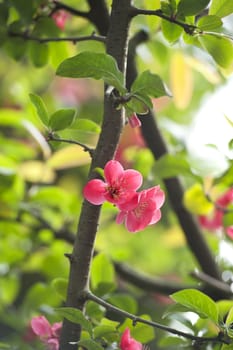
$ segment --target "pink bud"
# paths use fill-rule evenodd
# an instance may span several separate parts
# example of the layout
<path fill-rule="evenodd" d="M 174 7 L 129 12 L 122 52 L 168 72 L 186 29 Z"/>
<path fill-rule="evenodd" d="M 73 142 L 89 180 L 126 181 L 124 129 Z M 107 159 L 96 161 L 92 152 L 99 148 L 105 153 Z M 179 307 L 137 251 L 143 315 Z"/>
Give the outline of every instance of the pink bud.
<path fill-rule="evenodd" d="M 129 119 L 129 123 L 132 128 L 139 127 L 141 126 L 141 122 L 137 116 L 135 112 L 133 115 L 128 118 Z"/>
<path fill-rule="evenodd" d="M 120 343 L 120 349 L 123 350 L 142 350 L 143 348 L 142 344 L 137 341 L 131 337 L 129 328 L 126 328 L 122 335 Z"/>

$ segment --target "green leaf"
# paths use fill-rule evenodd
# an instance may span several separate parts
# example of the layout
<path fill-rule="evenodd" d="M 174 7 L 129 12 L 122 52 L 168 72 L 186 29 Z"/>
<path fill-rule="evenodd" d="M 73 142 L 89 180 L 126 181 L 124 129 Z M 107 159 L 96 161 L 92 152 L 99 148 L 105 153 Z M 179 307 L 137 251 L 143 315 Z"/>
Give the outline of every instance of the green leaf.
<path fill-rule="evenodd" d="M 61 278 L 57 278 L 52 281 L 52 285 L 56 292 L 60 295 L 63 300 L 67 299 L 66 298 L 67 292 L 67 287 L 68 283 L 67 279 Z"/>
<path fill-rule="evenodd" d="M 162 32 L 165 38 L 169 43 L 173 43 L 177 41 L 180 37 L 183 31 L 183 29 L 182 27 L 170 22 L 166 20 L 162 19 L 161 24 L 161 26 Z"/>
<path fill-rule="evenodd" d="M 134 94 L 130 101 L 125 104 L 125 105 L 127 116 L 131 116 L 133 113 L 137 113 L 143 115 L 143 114 L 147 114 L 149 108 L 153 108 L 153 105 L 150 98 L 146 95 L 144 95 Z"/>
<path fill-rule="evenodd" d="M 29 51 L 30 57 L 34 66 L 39 68 L 44 66 L 48 63 L 49 55 L 49 48 L 48 44 L 35 42 L 36 41 L 32 41 L 29 45 Z"/>
<path fill-rule="evenodd" d="M 228 39 L 224 37 L 220 37 L 206 34 L 199 37 L 199 40 L 204 49 L 211 55 L 218 65 L 224 68 L 229 68 L 233 63 L 233 43 Z"/>
<path fill-rule="evenodd" d="M 233 210 L 232 206 L 229 206 L 228 208 L 230 211 L 229 212 L 224 214 L 223 219 L 223 223 L 224 227 L 233 226 L 233 212 L 230 212 Z"/>
<path fill-rule="evenodd" d="M 23 0 L 10 0 L 11 4 L 15 7 L 19 14 L 21 19 L 22 20 L 26 23 L 30 23 L 32 19 L 34 12 L 34 6 L 33 1 Z"/>
<path fill-rule="evenodd" d="M 127 319 L 119 328 L 120 331 L 123 332 L 127 326 L 130 329 L 131 335 L 134 338 L 138 341 L 145 344 L 151 341 L 155 338 L 155 334 L 154 330 L 151 326 L 141 323 L 137 323 L 134 327 L 132 324 L 132 320 Z M 142 314 L 144 315 L 140 315 L 140 317 L 146 320 L 151 320 L 151 317 L 148 315 Z"/>
<path fill-rule="evenodd" d="M 50 117 L 48 126 L 52 131 L 56 131 L 63 130 L 71 126 L 75 119 L 75 117 L 76 113 L 74 109 L 60 109 L 52 114 Z"/>
<path fill-rule="evenodd" d="M 96 342 L 90 339 L 85 339 L 83 340 L 82 340 L 77 343 L 78 345 L 83 347 L 88 350 L 103 350 L 105 349 Z"/>
<path fill-rule="evenodd" d="M 114 268 L 112 263 L 105 254 L 101 253 L 101 254 L 96 255 L 93 260 L 91 268 L 91 278 L 92 288 L 97 288 L 99 284 L 107 283 L 108 284 L 115 284 L 115 273 Z"/>
<path fill-rule="evenodd" d="M 80 130 L 96 133 L 100 133 L 101 129 L 99 125 L 93 121 L 89 119 L 78 118 L 77 120 L 71 127 L 75 129 Z"/>
<path fill-rule="evenodd" d="M 180 156 L 179 156 L 168 154 L 161 157 L 155 162 L 154 166 L 154 170 L 157 175 L 162 178 L 168 178 L 179 175 L 184 175 L 195 176 L 191 173 L 189 164 L 187 160 Z"/>
<path fill-rule="evenodd" d="M 219 312 L 220 320 L 221 321 L 223 322 L 225 320 L 228 313 L 231 308 L 233 308 L 233 301 L 231 300 L 219 300 L 221 301 L 217 301 L 216 304 L 218 308 Z"/>
<path fill-rule="evenodd" d="M 229 325 L 233 323 L 233 307 L 231 307 L 229 311 L 225 322 L 227 326 L 228 325 Z"/>
<path fill-rule="evenodd" d="M 176 7 L 176 0 L 160 0 L 160 4 L 162 12 L 167 15 L 170 16 L 171 16 L 175 13 L 177 5 Z"/>
<path fill-rule="evenodd" d="M 97 80 L 102 79 L 106 83 L 116 88 L 122 94 L 126 92 L 126 90 L 124 87 L 124 80 L 123 75 L 118 68 L 116 62 L 112 56 L 102 53 L 97 53 L 85 51 L 73 57 L 67 59 L 62 62 L 59 66 L 57 70 L 56 74 L 61 76 L 75 78 L 93 78 Z"/>
<path fill-rule="evenodd" d="M 218 310 L 217 306 L 213 300 L 208 296 L 201 292 L 197 290 L 191 289 L 185 289 L 187 290 L 182 290 L 171 295 L 171 298 L 178 303 L 185 306 L 185 307 L 189 308 L 189 310 L 196 313 L 202 318 L 208 318 L 214 322 L 214 323 L 218 324 Z"/>
<path fill-rule="evenodd" d="M 9 14 L 9 8 L 7 3 L 0 3 L 0 23 L 2 24 L 6 24 Z"/>
<path fill-rule="evenodd" d="M 8 167 L 2 166 L 0 166 L 0 189 L 1 191 L 8 190 L 13 184 L 15 179 L 16 173 L 17 172 L 13 169 Z"/>
<path fill-rule="evenodd" d="M 114 294 L 109 297 L 108 302 L 121 309 L 130 313 L 135 314 L 137 313 L 137 303 L 135 299 L 131 296 L 129 294 L 125 294 L 119 293 L 121 294 Z"/>
<path fill-rule="evenodd" d="M 0 350 L 4 350 L 11 349 L 11 345 L 4 343 L 1 342 L 0 345 Z"/>
<path fill-rule="evenodd" d="M 13 38 L 9 38 L 5 43 L 5 47 L 9 55 L 15 59 L 17 61 L 21 59 L 24 55 L 27 49 L 27 47 L 28 43 L 23 39 L 21 38 L 11 37 Z"/>
<path fill-rule="evenodd" d="M 183 14 L 185 16 L 191 16 L 196 15 L 206 8 L 210 1 L 211 0 L 197 0 L 193 1 L 187 0 L 180 0 L 178 7 L 177 13 L 179 14 Z"/>
<path fill-rule="evenodd" d="M 220 17 L 224 17 L 230 15 L 232 12 L 233 14 L 233 2 L 228 0 L 212 0 L 209 11 L 210 16 L 211 15 L 216 15 Z"/>
<path fill-rule="evenodd" d="M 177 336 L 165 336 L 167 337 L 163 337 L 159 342 L 159 344 L 162 348 L 169 349 L 173 348 L 171 349 L 187 348 L 187 340 L 184 340 L 184 339 Z"/>
<path fill-rule="evenodd" d="M 61 316 L 73 323 L 80 324 L 82 328 L 84 328 L 91 336 L 92 334 L 92 326 L 90 322 L 88 321 L 80 310 L 70 307 L 61 307 L 59 308 L 55 308 L 55 311 Z"/>
<path fill-rule="evenodd" d="M 214 30 L 221 27 L 223 23 L 220 17 L 219 17 L 215 15 L 207 15 L 209 16 L 204 16 L 199 19 L 197 23 L 198 28 L 202 29 L 200 30 L 209 31 Z"/>
<path fill-rule="evenodd" d="M 94 336 L 95 339 L 102 338 L 102 337 L 106 337 L 106 335 L 114 334 L 118 333 L 116 329 L 116 327 L 108 325 L 100 325 L 95 327 L 93 332 Z"/>
<path fill-rule="evenodd" d="M 214 205 L 206 198 L 203 187 L 198 183 L 196 183 L 185 191 L 183 199 L 184 204 L 187 209 L 192 213 L 196 215 L 206 215 L 211 212 L 214 208 Z"/>
<path fill-rule="evenodd" d="M 43 124 L 45 125 L 43 126 L 48 126 L 49 118 L 47 110 L 45 105 L 43 101 L 40 96 L 36 95 L 37 94 L 30 93 L 29 96 L 31 101 L 35 107 L 37 112 L 38 116 Z"/>
<path fill-rule="evenodd" d="M 145 71 L 136 78 L 132 85 L 131 90 L 131 94 L 133 95 L 158 97 L 168 95 L 169 97 L 169 94 L 167 89 L 159 76 L 155 74 L 153 74 L 148 70 L 146 71 Z"/>

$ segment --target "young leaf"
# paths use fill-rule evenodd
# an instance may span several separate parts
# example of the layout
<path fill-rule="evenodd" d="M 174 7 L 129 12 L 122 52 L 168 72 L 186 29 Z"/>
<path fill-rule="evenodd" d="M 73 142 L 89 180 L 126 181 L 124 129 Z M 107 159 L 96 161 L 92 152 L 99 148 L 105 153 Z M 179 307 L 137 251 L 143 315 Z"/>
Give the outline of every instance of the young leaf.
<path fill-rule="evenodd" d="M 197 23 L 198 28 L 202 29 L 200 30 L 209 31 L 214 30 L 222 26 L 223 22 L 222 22 L 221 18 L 215 15 L 207 15 L 209 16 L 204 16 L 199 19 Z"/>
<path fill-rule="evenodd" d="M 116 334 L 117 332 L 116 327 L 108 325 L 99 325 L 94 328 L 94 338 L 96 339 L 104 337 L 107 335 Z"/>
<path fill-rule="evenodd" d="M 73 109 L 62 109 L 53 113 L 50 117 L 48 126 L 49 126 L 52 131 L 56 131 L 63 130 L 71 126 L 75 119 L 75 110 Z"/>
<path fill-rule="evenodd" d="M 223 217 L 223 223 L 224 227 L 233 226 L 233 213 L 231 212 L 227 213 L 225 213 Z M 232 207 L 231 207 L 228 208 L 231 210 L 233 209 Z"/>
<path fill-rule="evenodd" d="M 133 96 L 130 100 L 130 101 L 125 104 L 125 105 L 127 116 L 131 116 L 134 113 L 143 114 L 147 114 L 148 112 L 148 108 L 153 108 L 153 105 L 150 98 L 147 95 L 133 94 Z"/>
<path fill-rule="evenodd" d="M 61 316 L 73 323 L 80 324 L 91 336 L 92 334 L 92 326 L 90 322 L 88 321 L 80 310 L 70 307 L 61 307 L 59 308 L 55 308 L 55 311 Z"/>
<path fill-rule="evenodd" d="M 207 199 L 204 193 L 203 187 L 198 183 L 196 183 L 185 191 L 183 199 L 183 202 L 186 208 L 192 213 L 196 215 L 206 215 L 211 212 L 210 211 L 214 209 L 214 205 L 209 201 Z"/>
<path fill-rule="evenodd" d="M 230 15 L 232 12 L 233 14 L 233 2 L 228 0 L 212 0 L 209 11 L 210 16 L 211 15 L 216 15 L 220 17 L 224 17 Z"/>
<path fill-rule="evenodd" d="M 191 16 L 195 15 L 199 13 L 206 8 L 207 5 L 209 4 L 210 0 L 197 0 L 193 1 L 187 0 L 181 0 L 178 5 L 178 9 L 177 13 L 186 16 Z"/>
<path fill-rule="evenodd" d="M 49 56 L 49 48 L 48 44 L 43 44 L 33 41 L 29 43 L 29 51 L 32 62 L 33 63 L 35 67 L 41 67 L 45 66 L 48 62 Z"/>
<path fill-rule="evenodd" d="M 169 43 L 173 43 L 177 41 L 181 35 L 183 31 L 183 29 L 182 27 L 170 22 L 166 20 L 162 20 L 161 22 L 161 26 L 162 32 L 165 38 Z"/>
<path fill-rule="evenodd" d="M 229 68 L 233 63 L 233 43 L 228 39 L 224 37 L 219 37 L 212 35 L 204 35 L 199 37 L 199 40 L 203 47 L 207 52 L 211 55 L 218 65 L 224 68 Z"/>
<path fill-rule="evenodd" d="M 88 350 L 103 350 L 105 349 L 96 342 L 90 339 L 83 339 L 78 342 L 78 345 L 83 347 Z"/>
<path fill-rule="evenodd" d="M 75 78 L 93 78 L 97 80 L 102 79 L 106 83 L 110 85 L 115 87 L 120 93 L 124 94 L 127 91 L 124 87 L 124 80 L 123 75 L 118 68 L 116 62 L 113 57 L 107 54 L 103 53 L 97 53 L 85 51 L 73 57 L 67 59 L 62 62 L 59 66 L 57 70 L 56 74 L 61 76 Z"/>
<path fill-rule="evenodd" d="M 38 116 L 43 124 L 46 126 L 48 126 L 49 117 L 48 114 L 47 110 L 43 101 L 40 96 L 36 95 L 37 94 L 30 93 L 29 96 L 31 101 L 35 107 L 37 112 Z"/>
<path fill-rule="evenodd" d="M 91 269 L 91 280 L 92 286 L 94 289 L 98 287 L 98 285 L 105 283 L 110 284 L 112 284 L 111 285 L 115 283 L 115 274 L 113 266 L 111 262 L 107 257 L 105 254 L 98 254 L 93 260 L 93 261 Z"/>
<path fill-rule="evenodd" d="M 60 295 L 63 300 L 67 299 L 66 298 L 67 292 L 67 287 L 68 283 L 67 279 L 61 278 L 57 278 L 52 281 L 52 285 L 57 293 Z"/>
<path fill-rule="evenodd" d="M 159 177 L 164 178 L 168 178 L 179 175 L 188 175 L 193 176 L 192 172 L 191 174 L 189 163 L 188 163 L 185 158 L 178 156 L 168 154 L 161 157 L 156 161 L 154 166 L 154 170 Z"/>
<path fill-rule="evenodd" d="M 132 85 L 131 90 L 132 95 L 147 96 L 158 97 L 166 95 L 170 96 L 167 89 L 159 76 L 155 74 L 153 74 L 148 70 L 146 71 L 145 71 L 136 78 Z"/>
<path fill-rule="evenodd" d="M 218 310 L 217 306 L 213 300 L 208 296 L 201 292 L 197 290 L 191 289 L 185 289 L 187 290 L 182 290 L 171 295 L 171 298 L 178 303 L 185 306 L 185 307 L 189 308 L 189 310 L 196 313 L 202 318 L 207 318 L 211 319 L 214 323 L 218 324 Z"/>

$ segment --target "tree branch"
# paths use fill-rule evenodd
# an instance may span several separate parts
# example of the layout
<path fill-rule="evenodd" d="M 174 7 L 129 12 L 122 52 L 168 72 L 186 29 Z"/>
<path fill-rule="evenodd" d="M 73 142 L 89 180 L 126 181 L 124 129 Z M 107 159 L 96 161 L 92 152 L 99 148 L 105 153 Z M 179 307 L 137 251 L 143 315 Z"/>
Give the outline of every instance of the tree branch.
<path fill-rule="evenodd" d="M 127 318 L 132 320 L 134 325 L 138 323 L 142 323 L 150 326 L 182 337 L 200 343 L 221 343 L 230 344 L 231 340 L 229 339 L 224 338 L 222 333 L 220 331 L 217 337 L 201 337 L 186 333 L 159 323 L 152 321 L 144 319 L 128 312 L 124 311 L 113 305 L 96 296 L 90 292 L 85 292 L 83 297 L 89 300 L 91 300 L 102 306 L 108 310 L 123 316 Z"/>
<path fill-rule="evenodd" d="M 53 0 L 54 5 L 55 5 L 53 9 L 53 13 L 61 9 L 66 11 L 73 15 L 88 19 L 89 19 L 89 12 L 86 12 L 78 10 L 68 5 L 56 0 Z"/>
<path fill-rule="evenodd" d="M 161 9 L 155 10 L 147 10 L 141 9 L 134 7 L 132 7 L 131 10 L 131 16 L 134 17 L 140 15 L 151 15 L 159 17 L 165 20 L 175 24 L 183 28 L 186 33 L 190 35 L 196 34 L 195 33 L 198 28 L 194 25 L 191 25 L 181 21 L 177 20 L 175 16 L 169 16 L 163 13 Z"/>
<path fill-rule="evenodd" d="M 47 140 L 50 141 L 61 142 L 65 143 L 74 144 L 79 146 L 83 148 L 84 152 L 88 152 L 92 158 L 94 151 L 95 150 L 78 141 L 70 139 L 65 139 L 60 137 L 56 137 L 52 134 L 54 133 L 49 133 L 48 137 L 47 135 Z"/>
<path fill-rule="evenodd" d="M 19 37 L 24 39 L 25 40 L 36 41 L 40 43 L 55 42 L 61 42 L 66 41 L 71 42 L 75 44 L 78 42 L 85 41 L 91 41 L 91 40 L 100 42 L 105 43 L 106 39 L 106 37 L 98 35 L 97 35 L 94 33 L 90 35 L 77 37 L 53 37 L 43 38 L 31 35 L 26 32 L 20 33 L 21 32 L 16 33 L 16 32 L 9 31 L 8 34 L 9 36 L 14 37 Z"/>
<path fill-rule="evenodd" d="M 82 207 L 76 236 L 70 261 L 71 262 L 66 305 L 83 310 L 85 305 L 85 301 L 82 296 L 85 290 L 89 289 L 89 280 L 90 266 L 92 258 L 100 211 L 101 206 L 96 206 L 91 204 L 85 200 Z M 91 179 L 97 176 L 95 172 L 95 168 L 99 167 L 103 168 L 107 161 L 113 158 L 119 140 L 123 125 L 123 117 L 122 110 L 116 110 L 113 105 L 111 97 L 105 95 L 104 102 L 104 113 L 102 127 L 98 143 L 94 153 L 88 178 Z M 128 12 L 132 0 L 113 0 L 110 27 L 108 32 L 106 44 L 107 53 L 113 57 L 116 61 L 120 70 L 124 73 L 125 69 L 126 51 L 128 34 L 129 20 Z M 80 325 L 72 323 L 65 319 L 63 323 L 62 331 L 60 341 L 60 350 L 67 350 L 76 349 L 76 345 L 69 342 L 77 342 L 80 338 L 81 329 Z"/>
<path fill-rule="evenodd" d="M 219 271 L 216 263 L 195 219 L 188 210 L 184 207 L 183 203 L 184 189 L 180 180 L 176 177 L 172 177 L 164 180 L 164 181 L 171 204 L 186 238 L 188 245 L 205 273 L 216 279 L 221 280 Z M 162 156 L 169 153 L 167 146 L 160 131 L 152 110 L 150 110 L 146 116 L 139 116 L 142 124 L 142 132 L 143 136 L 155 159 L 158 159 Z M 137 75 L 137 70 L 135 62 L 135 50 L 136 46 L 133 40 L 129 46 L 130 55 L 129 53 L 130 62 L 128 60 L 127 71 L 127 88 L 130 89 L 130 87 Z M 137 40 L 139 33 L 134 40 Z M 146 36 L 144 35 L 145 39 L 146 41 Z"/>

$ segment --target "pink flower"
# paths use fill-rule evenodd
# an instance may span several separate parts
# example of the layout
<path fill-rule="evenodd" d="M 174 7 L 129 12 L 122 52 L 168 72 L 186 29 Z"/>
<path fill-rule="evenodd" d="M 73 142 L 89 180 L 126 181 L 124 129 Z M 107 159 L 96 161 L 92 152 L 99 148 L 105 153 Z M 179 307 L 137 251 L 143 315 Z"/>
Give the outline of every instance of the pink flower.
<path fill-rule="evenodd" d="M 60 10 L 56 11 L 56 12 L 52 14 L 52 18 L 54 19 L 56 26 L 62 30 L 64 30 L 66 22 L 69 17 L 69 15 L 66 11 L 62 10 Z"/>
<path fill-rule="evenodd" d="M 129 123 L 132 128 L 139 127 L 141 126 L 141 122 L 137 116 L 137 114 L 135 113 L 128 118 L 129 122 Z"/>
<path fill-rule="evenodd" d="M 137 189 L 141 186 L 142 182 L 142 175 L 137 171 L 132 169 L 124 170 L 122 166 L 119 162 L 114 160 L 110 160 L 105 166 L 104 171 L 104 175 L 105 181 L 98 179 L 94 179 L 89 181 L 84 188 L 83 193 L 85 198 L 92 204 L 99 205 L 106 201 L 110 202 L 117 205 L 121 204 L 123 208 L 125 203 L 131 200 L 135 195 Z"/>
<path fill-rule="evenodd" d="M 154 224 L 159 221 L 161 217 L 161 213 L 160 209 L 164 202 L 165 198 L 164 192 L 160 189 L 159 185 L 154 187 L 137 193 L 137 204 L 133 206 L 132 202 L 128 202 L 128 209 L 126 205 L 123 207 L 119 206 L 120 212 L 117 217 L 116 222 L 119 224 L 125 220 L 125 225 L 129 232 L 136 232 L 142 230 L 149 225 Z"/>
<path fill-rule="evenodd" d="M 216 206 L 213 212 L 212 212 L 210 216 L 199 216 L 199 222 L 201 226 L 209 230 L 216 230 L 220 229 L 224 226 L 223 223 L 224 212 L 230 204 L 233 204 L 233 188 L 231 188 L 220 197 L 218 199 L 216 202 Z M 229 237 L 233 239 L 233 226 L 230 226 L 225 228 L 226 232 Z"/>
<path fill-rule="evenodd" d="M 123 350 L 142 350 L 143 348 L 142 344 L 137 341 L 131 337 L 129 328 L 126 328 L 122 335 L 120 343 L 120 349 Z"/>
<path fill-rule="evenodd" d="M 60 332 L 62 324 L 60 323 L 54 323 L 52 326 L 44 316 L 37 316 L 39 317 L 34 317 L 31 321 L 31 327 L 34 334 L 38 336 L 41 341 L 47 345 L 47 349 L 50 350 L 59 350 L 59 340 Z"/>

